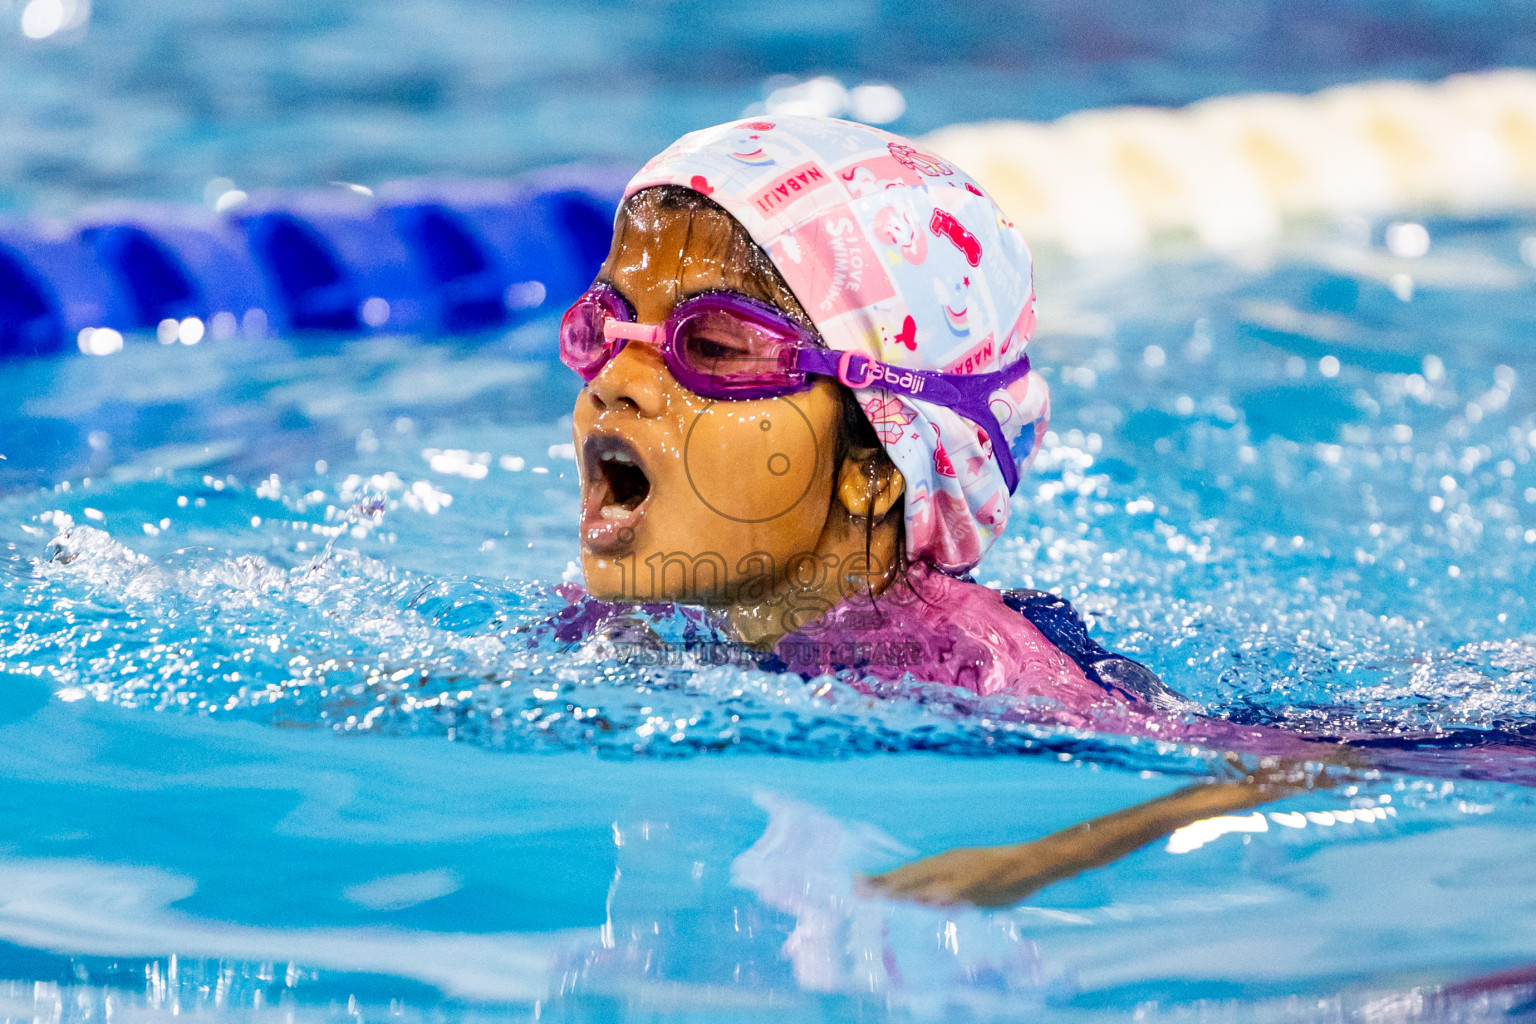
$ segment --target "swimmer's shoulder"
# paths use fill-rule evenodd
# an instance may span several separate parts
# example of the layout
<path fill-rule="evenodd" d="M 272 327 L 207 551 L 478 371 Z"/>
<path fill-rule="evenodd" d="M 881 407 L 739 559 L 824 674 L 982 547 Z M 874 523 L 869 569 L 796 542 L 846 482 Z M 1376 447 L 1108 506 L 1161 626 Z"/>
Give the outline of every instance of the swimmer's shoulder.
<path fill-rule="evenodd" d="M 862 677 L 898 682 L 904 678 L 957 687 L 984 696 L 1003 695 L 1051 700 L 1079 713 L 1103 701 L 1107 693 L 1045 635 L 1004 602 L 999 592 L 918 563 L 909 567 L 903 577 L 876 596 L 852 595 L 815 621 L 781 640 L 776 650 L 788 668 L 805 676 L 850 670 Z"/>

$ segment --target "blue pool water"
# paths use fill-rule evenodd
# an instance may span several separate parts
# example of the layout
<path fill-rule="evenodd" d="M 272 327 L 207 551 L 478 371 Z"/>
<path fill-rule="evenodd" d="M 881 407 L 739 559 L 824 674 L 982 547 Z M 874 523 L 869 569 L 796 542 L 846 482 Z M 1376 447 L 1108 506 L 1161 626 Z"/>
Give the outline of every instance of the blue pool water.
<path fill-rule="evenodd" d="M 279 342 L 129 347 L 113 358 L 19 364 L 5 415 L 9 493 L 0 500 L 3 826 L 0 974 L 18 980 L 5 1013 L 89 1016 L 112 1004 L 150 1017 L 175 1006 L 210 1014 L 451 1018 L 553 1012 L 571 1019 L 753 1019 L 792 1008 L 805 1019 L 1075 1018 L 1100 1014 L 1334 1017 L 1383 1000 L 1424 1004 L 1434 989 L 1536 961 L 1531 790 L 1465 779 L 1463 755 L 1443 750 L 1421 775 L 1387 775 L 1273 806 L 1279 814 L 1390 806 L 1381 819 L 1225 836 L 1183 855 L 1158 844 L 1003 912 L 943 912 L 853 895 L 853 875 L 956 846 L 1020 841 L 1177 787 L 1204 764 L 1187 750 L 1044 729 L 933 692 L 874 705 L 849 690 L 721 666 L 638 666 L 525 631 L 563 602 L 549 590 L 570 568 L 577 496 L 564 416 L 575 384 L 548 356 L 550 322 L 480 345 L 383 340 L 304 347 Z M 1099 633 L 1217 714 L 1312 732 L 1474 730 L 1508 742 L 1535 725 L 1536 626 L 1528 582 L 1536 565 L 1535 362 L 1523 346 L 1536 286 L 1517 256 L 1524 226 L 1431 223 L 1438 246 L 1418 263 L 1412 302 L 1340 262 L 1401 273 L 1391 258 L 1336 236 L 1303 236 L 1252 267 L 1168 254 L 1138 267 L 1047 266 L 1038 354 L 1056 389 L 1055 429 L 1010 533 L 979 570 L 987 581 L 1060 589 L 1092 614 Z M 1464 997 L 1456 1012 L 1497 1016 L 1519 996 Z M 381 517 L 346 515 L 365 493 L 387 497 Z"/>
<path fill-rule="evenodd" d="M 1520 256 L 1536 220 L 1427 221 L 1432 249 L 1416 261 L 1387 255 L 1379 224 L 1312 227 L 1238 261 L 1168 250 L 1137 264 L 1042 262 L 1036 358 L 1054 387 L 1054 428 L 1005 538 L 978 570 L 984 582 L 1059 590 L 1090 614 L 1098 637 L 1145 662 L 1212 715 L 1312 734 L 1437 735 L 1501 745 L 1498 783 L 1479 780 L 1467 749 L 1431 751 L 1411 774 L 1383 772 L 1266 808 L 1285 818 L 1180 853 L 1162 842 L 1003 911 L 938 910 L 858 895 L 854 876 L 951 848 L 1022 841 L 1177 788 L 1209 768 L 1199 751 L 1035 726 L 1006 706 L 929 690 L 875 703 L 845 687 L 712 665 L 637 666 L 594 644 L 570 650 L 539 630 L 575 557 L 576 488 L 567 417 L 577 382 L 552 359 L 553 323 L 539 320 L 505 335 L 428 344 L 409 338 L 131 343 L 115 356 L 7 364 L 0 413 L 0 1019 L 481 1020 L 1513 1020 L 1528 1012 L 1536 960 L 1536 761 L 1519 751 L 1536 726 L 1536 354 L 1536 275 Z M 385 8 L 163 5 L 152 18 L 101 0 L 83 39 L 48 50 L 0 31 L 9 203 L 41 212 L 119 193 L 193 200 L 213 174 L 286 184 L 450 168 L 498 174 L 571 154 L 637 160 L 681 129 L 734 115 L 773 71 L 895 80 L 909 97 L 907 132 L 980 115 L 1040 116 L 1077 106 L 1410 71 L 1431 74 L 1520 59 L 1519 13 L 1491 4 L 1456 21 L 1434 4 L 1393 9 L 1281 5 L 1177 38 L 1127 4 L 1081 21 L 1048 4 L 1022 10 L 1054 27 L 1028 62 L 963 18 L 939 31 L 907 8 L 678 7 L 638 14 L 571 4 L 559 15 L 468 3 Z M 612 65 L 666 52 L 635 94 Z M 705 57 L 686 67 L 670 43 L 698 23 Z M 1291 41 L 1264 60 L 1230 66 L 1255 39 Z M 907 58 L 899 76 L 863 42 L 870 35 Z"/>

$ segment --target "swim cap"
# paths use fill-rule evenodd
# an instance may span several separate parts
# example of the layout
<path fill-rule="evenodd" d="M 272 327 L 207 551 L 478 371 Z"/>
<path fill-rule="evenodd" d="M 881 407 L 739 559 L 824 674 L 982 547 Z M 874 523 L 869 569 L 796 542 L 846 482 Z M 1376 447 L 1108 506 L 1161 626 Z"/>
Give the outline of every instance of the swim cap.
<path fill-rule="evenodd" d="M 1023 238 L 990 197 L 964 171 L 897 136 L 862 124 L 811 116 L 775 116 L 734 122 L 687 134 L 643 166 L 626 188 L 625 198 L 648 187 L 677 184 L 706 195 L 731 214 L 770 257 L 831 350 L 856 352 L 898 367 L 954 373 L 997 371 L 1021 358 L 1035 323 L 1031 257 Z M 855 389 L 858 402 L 905 481 L 905 527 L 908 556 L 955 574 L 972 568 L 1007 525 L 1010 497 L 999 458 L 1027 467 L 1044 435 L 1049 411 L 1049 387 L 1034 371 L 989 399 L 1011 450 L 997 453 L 983 428 L 947 408 L 877 387 Z"/>

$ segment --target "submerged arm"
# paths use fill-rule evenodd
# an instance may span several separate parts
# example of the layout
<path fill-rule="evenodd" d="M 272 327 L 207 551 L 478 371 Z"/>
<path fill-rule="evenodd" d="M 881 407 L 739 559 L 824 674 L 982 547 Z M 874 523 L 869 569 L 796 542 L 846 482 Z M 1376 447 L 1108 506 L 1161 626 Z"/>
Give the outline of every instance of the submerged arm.
<path fill-rule="evenodd" d="M 984 907 L 1014 904 L 1049 884 L 1110 863 L 1193 822 L 1234 811 L 1245 810 L 1306 789 L 1331 787 L 1330 776 L 1293 767 L 1259 770 L 1235 781 L 1215 781 L 1189 786 L 1153 800 L 1082 823 L 1037 840 L 1010 846 L 956 849 L 913 862 L 865 880 L 874 891 L 901 898 L 940 905 L 962 902 Z"/>

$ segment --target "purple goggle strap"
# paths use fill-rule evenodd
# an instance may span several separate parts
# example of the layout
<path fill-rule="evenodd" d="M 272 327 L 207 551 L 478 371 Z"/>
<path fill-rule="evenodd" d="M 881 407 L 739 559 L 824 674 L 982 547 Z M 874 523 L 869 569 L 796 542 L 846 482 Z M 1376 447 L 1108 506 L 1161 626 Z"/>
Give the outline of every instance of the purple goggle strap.
<path fill-rule="evenodd" d="M 878 362 L 853 351 L 838 352 L 823 348 L 799 348 L 796 353 L 795 369 L 836 378 L 851 389 L 882 388 L 952 409 L 982 428 L 990 439 L 1010 496 L 1018 486 L 1018 473 L 1011 449 L 990 406 L 990 396 L 1028 374 L 1032 366 L 1027 355 L 1021 355 L 1017 361 L 1002 369 L 984 374 L 954 374 L 901 368 Z"/>

